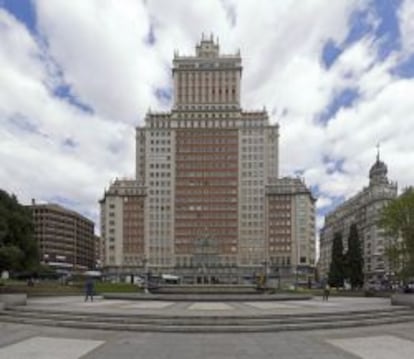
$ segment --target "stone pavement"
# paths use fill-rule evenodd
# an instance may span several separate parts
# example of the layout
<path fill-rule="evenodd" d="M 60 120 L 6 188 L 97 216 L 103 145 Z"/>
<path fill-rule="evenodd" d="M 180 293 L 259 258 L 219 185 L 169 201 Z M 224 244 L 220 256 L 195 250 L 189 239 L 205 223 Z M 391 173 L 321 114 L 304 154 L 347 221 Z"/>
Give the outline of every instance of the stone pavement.
<path fill-rule="evenodd" d="M 48 327 L 20 324 L 2 323 L 0 318 L 0 359 L 122 359 L 126 358 L 159 359 L 169 358 L 186 359 L 274 358 L 289 359 L 305 358 L 332 359 L 340 358 L 385 359 L 407 359 L 414 355 L 414 323 L 344 329 L 306 331 L 302 332 L 201 334 L 191 333 L 182 334 L 178 333 L 134 332 L 110 331 Z M 96 299 L 93 303 L 83 301 L 83 297 L 48 298 L 30 299 L 28 305 L 34 308 L 56 310 L 121 313 L 139 314 L 146 313 L 162 313 L 170 315 L 224 315 L 239 314 L 254 315 L 272 313 L 312 313 L 389 308 L 389 299 L 367 298 L 334 298 L 326 303 L 317 298 L 309 301 L 231 303 L 183 302 L 179 303 L 154 301 L 138 302 Z"/>
<path fill-rule="evenodd" d="M 118 313 L 135 315 L 144 314 L 159 314 L 183 316 L 202 315 L 211 315 L 228 316 L 241 315 L 250 316 L 272 314 L 300 314 L 315 313 L 359 311 L 390 308 L 390 302 L 389 298 L 355 298 L 333 297 L 327 302 L 322 301 L 320 297 L 310 300 L 298 301 L 294 300 L 290 301 L 260 302 L 182 302 L 148 301 L 106 300 L 99 297 L 95 298 L 94 302 L 84 302 L 83 297 L 77 296 L 71 297 L 54 297 L 31 299 L 28 300 L 27 306 L 33 308 L 44 310 L 53 310 L 73 312 L 106 313 Z"/>
<path fill-rule="evenodd" d="M 409 359 L 414 352 L 414 323 L 324 331 L 267 333 L 225 334 L 187 334 L 165 333 L 138 333 L 41 327 L 28 325 L 0 323 L 0 359 L 114 359 L 124 359 L 128 358 L 145 359 L 237 359 L 253 358 L 258 359 L 270 358 L 291 359 L 340 359 L 352 358 L 373 359 Z"/>

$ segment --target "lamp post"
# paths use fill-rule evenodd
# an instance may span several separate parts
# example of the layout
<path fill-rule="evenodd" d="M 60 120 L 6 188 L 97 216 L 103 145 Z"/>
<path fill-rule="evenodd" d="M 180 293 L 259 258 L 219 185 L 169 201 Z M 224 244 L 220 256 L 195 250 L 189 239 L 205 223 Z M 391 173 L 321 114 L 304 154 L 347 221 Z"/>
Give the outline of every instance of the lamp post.
<path fill-rule="evenodd" d="M 281 288 L 281 271 L 279 266 L 278 265 L 275 269 L 275 273 L 277 274 L 278 284 L 278 290 L 282 289 Z"/>
<path fill-rule="evenodd" d="M 295 281 L 295 290 L 299 289 L 298 288 L 298 279 L 299 271 L 299 267 L 300 266 L 296 265 Z"/>
<path fill-rule="evenodd" d="M 264 269 L 264 270 L 263 287 L 266 288 L 267 286 L 268 267 L 268 263 L 266 259 L 265 261 L 262 262 Z"/>
<path fill-rule="evenodd" d="M 144 293 L 146 294 L 150 293 L 148 291 L 148 270 L 147 266 L 148 260 L 145 256 L 142 260 L 144 269 Z"/>

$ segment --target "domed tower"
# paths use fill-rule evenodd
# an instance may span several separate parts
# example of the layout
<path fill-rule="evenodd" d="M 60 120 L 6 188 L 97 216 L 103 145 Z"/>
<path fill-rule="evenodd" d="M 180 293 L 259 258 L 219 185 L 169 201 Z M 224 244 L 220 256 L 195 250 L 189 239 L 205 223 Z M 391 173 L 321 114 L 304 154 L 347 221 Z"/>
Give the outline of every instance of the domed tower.
<path fill-rule="evenodd" d="M 387 174 L 388 170 L 386 165 L 382 160 L 381 162 L 380 157 L 379 144 L 377 147 L 377 154 L 376 161 L 372 166 L 369 172 L 370 183 L 370 187 L 371 185 L 384 184 L 388 184 L 389 182 L 387 176 Z"/>

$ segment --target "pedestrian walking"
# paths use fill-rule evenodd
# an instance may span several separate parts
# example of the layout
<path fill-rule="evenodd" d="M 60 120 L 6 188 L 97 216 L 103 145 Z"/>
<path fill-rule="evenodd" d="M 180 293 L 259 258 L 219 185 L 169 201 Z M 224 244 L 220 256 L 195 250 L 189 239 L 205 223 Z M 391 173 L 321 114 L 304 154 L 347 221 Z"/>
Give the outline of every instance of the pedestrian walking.
<path fill-rule="evenodd" d="M 85 287 L 85 303 L 90 297 L 91 302 L 93 302 L 94 288 L 94 283 L 91 277 L 86 280 Z"/>
<path fill-rule="evenodd" d="M 330 292 L 330 287 L 328 283 L 327 283 L 324 288 L 323 296 L 323 300 L 324 300 L 328 301 Z"/>

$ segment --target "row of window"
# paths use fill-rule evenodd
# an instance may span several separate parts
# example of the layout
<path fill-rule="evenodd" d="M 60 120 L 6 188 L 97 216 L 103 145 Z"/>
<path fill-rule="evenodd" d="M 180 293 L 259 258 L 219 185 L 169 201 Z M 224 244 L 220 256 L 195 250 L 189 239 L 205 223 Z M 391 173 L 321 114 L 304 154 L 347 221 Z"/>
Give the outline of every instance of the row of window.
<path fill-rule="evenodd" d="M 173 127 L 182 128 L 229 128 L 241 128 L 243 132 L 241 133 L 244 135 L 258 135 L 264 133 L 264 127 L 270 126 L 269 125 L 268 121 L 264 119 L 258 119 L 250 121 L 248 120 L 234 121 L 236 120 L 228 121 L 205 121 L 201 120 L 185 121 L 180 120 L 176 121 L 152 121 L 148 123 L 148 128 L 169 128 Z M 179 113 L 178 116 L 182 116 L 189 119 L 193 119 L 194 115 L 183 113 Z M 212 114 L 206 114 L 206 117 L 213 117 Z M 252 128 L 258 128 L 256 129 L 250 129 Z"/>
<path fill-rule="evenodd" d="M 180 71 L 175 72 L 175 75 L 178 81 L 188 81 L 193 79 L 208 78 L 214 78 L 231 79 L 235 79 L 239 77 L 239 71 L 237 70 L 223 71 L 216 70 L 214 71 L 193 71 L 195 72 L 189 71 Z"/>
<path fill-rule="evenodd" d="M 291 248 L 290 246 L 286 246 L 281 245 L 277 246 L 270 246 L 269 249 L 272 253 L 274 251 L 281 252 L 290 252 Z"/>
<path fill-rule="evenodd" d="M 156 144 L 154 145 L 170 145 L 170 143 L 171 143 L 169 139 L 164 140 L 164 139 L 162 140 L 150 140 L 150 144 L 152 145 Z"/>

